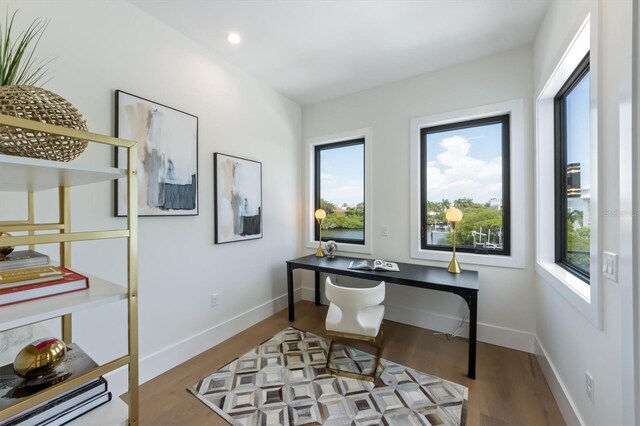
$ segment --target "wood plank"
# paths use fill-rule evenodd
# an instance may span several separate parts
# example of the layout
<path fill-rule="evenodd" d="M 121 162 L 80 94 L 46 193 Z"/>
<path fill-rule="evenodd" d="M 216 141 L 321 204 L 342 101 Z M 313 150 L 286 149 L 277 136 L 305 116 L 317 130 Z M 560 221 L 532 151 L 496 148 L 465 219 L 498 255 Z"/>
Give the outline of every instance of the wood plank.
<path fill-rule="evenodd" d="M 477 380 L 471 380 L 466 376 L 467 358 L 467 340 L 460 338 L 450 340 L 429 330 L 385 320 L 385 346 L 383 357 L 397 363 L 462 384 L 469 387 L 467 425 L 565 425 L 563 419 L 534 355 L 479 342 Z M 169 425 L 227 425 L 225 421 L 186 390 L 189 386 L 267 339 L 290 324 L 287 319 L 286 309 L 220 344 L 140 386 L 140 424 Z M 296 304 L 296 320 L 291 326 L 324 336 L 324 322 L 327 306 L 316 307 L 310 302 L 303 301 Z"/>

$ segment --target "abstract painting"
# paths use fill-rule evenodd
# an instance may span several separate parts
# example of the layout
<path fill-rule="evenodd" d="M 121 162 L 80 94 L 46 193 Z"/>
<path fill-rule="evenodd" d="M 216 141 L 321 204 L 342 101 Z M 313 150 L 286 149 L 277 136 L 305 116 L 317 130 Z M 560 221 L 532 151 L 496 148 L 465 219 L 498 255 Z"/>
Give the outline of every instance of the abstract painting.
<path fill-rule="evenodd" d="M 215 194 L 214 198 L 215 218 L 215 243 L 218 244 L 253 239 L 262 238 L 262 166 L 260 162 L 245 159 L 219 153 L 214 153 Z"/>
<path fill-rule="evenodd" d="M 163 216 L 198 215 L 198 117 L 143 98 L 118 90 L 116 94 L 116 137 L 138 141 L 138 204 L 140 216 Z M 126 178 L 117 180 L 115 210 L 116 216 L 127 216 L 127 195 Z M 126 149 L 119 148 L 116 155 L 117 166 L 124 167 L 127 162 Z"/>

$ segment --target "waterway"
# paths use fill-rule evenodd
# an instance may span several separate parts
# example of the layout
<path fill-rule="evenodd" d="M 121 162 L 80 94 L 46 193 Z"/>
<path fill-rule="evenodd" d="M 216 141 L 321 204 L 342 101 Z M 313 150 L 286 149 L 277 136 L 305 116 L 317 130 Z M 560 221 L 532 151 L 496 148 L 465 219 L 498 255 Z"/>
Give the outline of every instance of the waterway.
<path fill-rule="evenodd" d="M 333 229 L 331 230 L 323 230 L 322 233 L 323 240 L 328 239 L 333 239 L 337 238 L 342 239 L 349 239 L 362 240 L 364 237 L 364 233 L 362 229 Z"/>
<path fill-rule="evenodd" d="M 427 244 L 432 245 L 447 245 L 446 237 L 449 231 L 445 231 L 435 230 L 435 226 L 429 226 L 427 233 Z"/>
<path fill-rule="evenodd" d="M 363 230 L 361 229 L 334 229 L 330 230 L 323 230 L 322 232 L 323 240 L 330 239 L 349 239 L 362 240 L 364 235 Z M 435 230 L 433 226 L 429 226 L 428 235 L 427 233 L 428 244 L 433 245 L 447 245 L 446 237 L 449 231 L 443 231 Z"/>

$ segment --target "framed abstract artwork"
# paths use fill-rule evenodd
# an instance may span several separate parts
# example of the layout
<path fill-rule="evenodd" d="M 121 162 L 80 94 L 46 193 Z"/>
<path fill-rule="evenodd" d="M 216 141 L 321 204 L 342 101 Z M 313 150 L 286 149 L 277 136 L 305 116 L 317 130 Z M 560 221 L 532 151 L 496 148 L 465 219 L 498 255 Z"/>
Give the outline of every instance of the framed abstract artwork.
<path fill-rule="evenodd" d="M 139 216 L 185 216 L 198 214 L 198 117 L 158 103 L 122 91 L 116 90 L 116 137 L 138 141 L 138 198 Z M 116 181 L 115 200 L 115 216 L 127 216 L 127 196 L 126 177 Z M 122 149 L 116 149 L 116 166 L 127 164 L 126 151 Z"/>
<path fill-rule="evenodd" d="M 215 177 L 214 190 L 215 230 L 215 244 L 263 238 L 262 186 L 262 164 L 259 162 L 214 152 L 214 173 Z"/>

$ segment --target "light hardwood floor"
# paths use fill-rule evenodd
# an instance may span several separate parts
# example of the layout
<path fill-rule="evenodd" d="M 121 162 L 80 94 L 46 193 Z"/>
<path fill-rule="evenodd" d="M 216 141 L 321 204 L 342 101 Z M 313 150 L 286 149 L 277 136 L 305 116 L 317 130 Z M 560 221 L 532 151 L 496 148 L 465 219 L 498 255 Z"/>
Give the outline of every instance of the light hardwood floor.
<path fill-rule="evenodd" d="M 441 335 L 435 335 L 432 331 L 385 320 L 385 343 L 384 358 L 467 386 L 469 390 L 467 425 L 565 425 L 564 421 L 534 355 L 479 342 L 477 350 L 477 380 L 472 380 L 466 377 L 468 345 L 465 339 L 457 338 L 450 341 Z M 290 325 L 284 310 L 222 343 L 144 384 L 140 388 L 140 425 L 226 425 L 225 421 L 186 390 L 188 386 L 269 338 L 274 334 Z M 296 320 L 291 326 L 323 336 L 326 306 L 316 307 L 310 302 L 303 301 L 296 304 Z"/>

